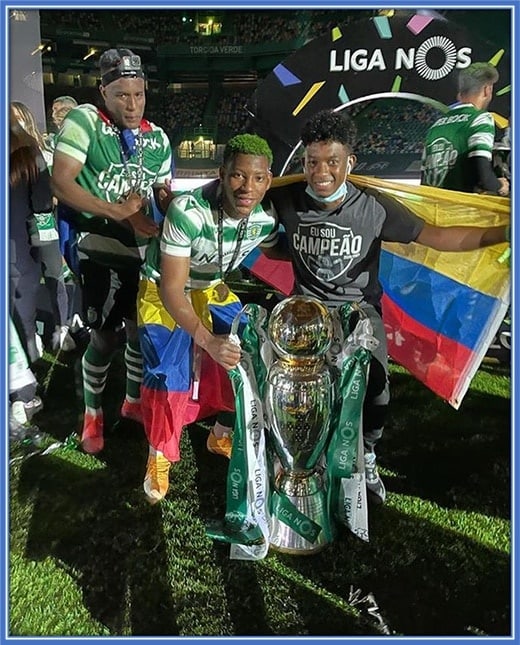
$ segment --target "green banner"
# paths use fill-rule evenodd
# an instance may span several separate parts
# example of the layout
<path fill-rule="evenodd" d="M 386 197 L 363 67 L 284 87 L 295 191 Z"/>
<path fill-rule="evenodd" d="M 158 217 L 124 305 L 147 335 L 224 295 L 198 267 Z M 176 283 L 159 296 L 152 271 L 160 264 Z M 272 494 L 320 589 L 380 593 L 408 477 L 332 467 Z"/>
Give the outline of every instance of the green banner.
<path fill-rule="evenodd" d="M 247 461 L 244 440 L 245 436 L 243 400 L 243 384 L 241 376 L 236 368 L 229 372 L 235 394 L 236 416 L 233 438 L 233 448 L 227 478 L 226 510 L 223 524 L 216 522 L 207 525 L 206 532 L 213 539 L 228 542 L 248 545 L 263 542 L 264 540 L 261 529 L 256 523 L 251 522 L 248 510 L 247 496 L 248 488 L 248 474 Z"/>
<path fill-rule="evenodd" d="M 369 351 L 359 347 L 353 355 L 344 360 L 338 386 L 338 394 L 340 401 L 339 412 L 337 408 L 332 424 L 335 429 L 330 442 L 327 454 L 328 472 L 331 477 L 347 478 L 351 476 L 354 469 L 358 435 L 360 429 L 363 404 L 365 395 L 368 367 L 371 356 Z"/>

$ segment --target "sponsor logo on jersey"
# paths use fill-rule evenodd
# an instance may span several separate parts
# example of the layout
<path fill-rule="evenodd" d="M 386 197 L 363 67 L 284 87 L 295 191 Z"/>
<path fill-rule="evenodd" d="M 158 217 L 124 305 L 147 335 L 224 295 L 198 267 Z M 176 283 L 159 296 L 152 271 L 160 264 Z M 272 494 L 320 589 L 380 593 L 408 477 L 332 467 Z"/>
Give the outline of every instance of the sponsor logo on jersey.
<path fill-rule="evenodd" d="M 114 202 L 132 191 L 147 195 L 156 179 L 156 172 L 148 170 L 144 167 L 141 169 L 138 164 L 131 161 L 125 166 L 123 163 L 111 163 L 107 169 L 100 172 L 98 178 L 98 188 L 108 202 Z M 136 182 L 140 177 L 139 186 L 135 187 Z"/>
<path fill-rule="evenodd" d="M 423 163 L 423 172 L 425 173 L 426 183 L 431 186 L 441 186 L 448 172 L 455 164 L 457 160 L 458 154 L 457 150 L 449 140 L 443 137 L 439 137 L 427 146 L 427 153 Z"/>

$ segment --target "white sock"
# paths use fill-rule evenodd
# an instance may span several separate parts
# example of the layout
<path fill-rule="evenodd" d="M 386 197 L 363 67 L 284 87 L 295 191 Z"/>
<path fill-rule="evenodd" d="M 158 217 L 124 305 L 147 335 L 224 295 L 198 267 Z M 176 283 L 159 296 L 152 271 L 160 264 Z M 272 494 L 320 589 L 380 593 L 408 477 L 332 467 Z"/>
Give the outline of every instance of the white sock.
<path fill-rule="evenodd" d="M 220 422 L 216 421 L 215 423 L 212 431 L 214 435 L 218 438 L 220 438 L 228 436 L 231 434 L 232 429 L 231 427 L 222 425 Z"/>
<path fill-rule="evenodd" d="M 158 456 L 164 456 L 162 452 L 153 448 L 149 443 L 149 456 L 153 457 Z"/>

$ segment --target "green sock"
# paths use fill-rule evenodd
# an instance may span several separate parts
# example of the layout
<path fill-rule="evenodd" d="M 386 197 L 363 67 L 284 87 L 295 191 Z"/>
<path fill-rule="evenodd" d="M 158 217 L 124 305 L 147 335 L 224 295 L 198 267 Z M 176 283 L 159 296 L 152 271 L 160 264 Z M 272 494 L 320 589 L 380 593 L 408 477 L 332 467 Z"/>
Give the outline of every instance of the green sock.
<path fill-rule="evenodd" d="M 124 357 L 126 368 L 126 399 L 131 402 L 138 402 L 140 399 L 140 389 L 142 381 L 142 368 L 143 362 L 138 340 L 127 341 Z"/>
<path fill-rule="evenodd" d="M 85 406 L 92 411 L 100 411 L 102 407 L 102 400 L 108 372 L 112 359 L 113 353 L 108 355 L 100 353 L 92 344 L 89 344 L 82 358 L 82 369 L 84 398 Z"/>

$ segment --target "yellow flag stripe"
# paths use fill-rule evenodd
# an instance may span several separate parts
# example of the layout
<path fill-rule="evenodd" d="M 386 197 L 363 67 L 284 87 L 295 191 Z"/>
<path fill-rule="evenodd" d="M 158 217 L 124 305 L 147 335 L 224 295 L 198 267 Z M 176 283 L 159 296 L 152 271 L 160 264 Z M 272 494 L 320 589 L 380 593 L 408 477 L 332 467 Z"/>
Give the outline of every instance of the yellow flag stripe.
<path fill-rule="evenodd" d="M 488 195 L 472 194 L 424 186 L 415 186 L 358 175 L 350 175 L 349 180 L 360 188 L 373 188 L 395 198 L 428 223 L 438 226 L 473 226 L 488 227 L 510 224 L 510 199 Z M 468 252 L 440 252 L 416 243 L 406 244 L 385 243 L 384 248 L 401 256 L 425 266 L 457 281 L 490 295 L 502 298 L 509 288 L 509 268 L 497 260 L 508 246 L 506 243 Z M 272 185 L 279 186 L 304 180 L 304 174 L 275 178 Z"/>

